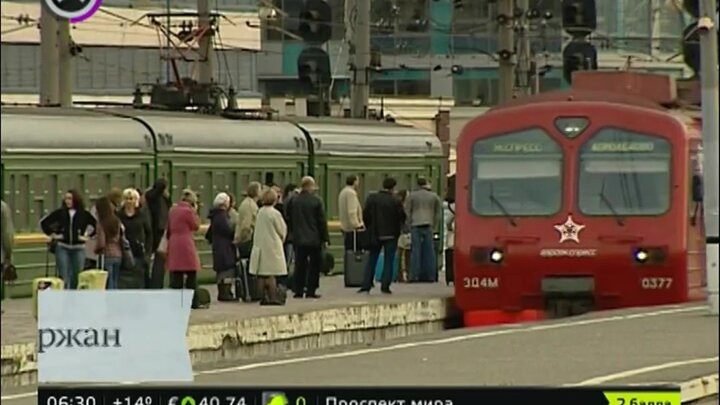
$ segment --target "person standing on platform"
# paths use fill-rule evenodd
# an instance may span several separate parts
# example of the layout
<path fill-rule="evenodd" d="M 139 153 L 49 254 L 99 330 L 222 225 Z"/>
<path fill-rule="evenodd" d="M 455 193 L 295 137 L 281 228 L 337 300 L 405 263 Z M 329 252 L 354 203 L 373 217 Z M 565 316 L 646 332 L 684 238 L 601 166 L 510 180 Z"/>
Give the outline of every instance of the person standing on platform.
<path fill-rule="evenodd" d="M 150 288 L 155 289 L 163 289 L 165 281 L 165 257 L 161 254 L 157 254 L 158 247 L 162 240 L 168 223 L 168 214 L 172 204 L 170 197 L 167 180 L 163 178 L 159 178 L 150 189 L 145 192 L 145 200 L 147 209 L 150 215 L 152 234 L 152 249 L 151 254 L 153 258 L 152 268 L 150 278 Z"/>
<path fill-rule="evenodd" d="M 1 235 L 0 250 L 0 257 L 2 274 L 2 278 L 0 280 L 2 291 L 0 294 L 0 299 L 4 301 L 5 285 L 5 273 L 7 268 L 12 265 L 12 259 L 14 240 L 14 228 L 11 209 L 5 202 L 0 200 L 0 231 Z"/>
<path fill-rule="evenodd" d="M 42 231 L 51 238 L 49 249 L 55 256 L 57 272 L 64 282 L 65 289 L 75 289 L 77 285 L 77 277 L 85 262 L 85 252 L 84 245 L 87 240 L 85 235 L 88 227 L 96 227 L 96 219 L 84 207 L 84 203 L 79 193 L 75 190 L 69 190 L 64 194 L 62 206 L 41 219 L 40 224 Z"/>
<path fill-rule="evenodd" d="M 233 243 L 234 233 L 229 212 L 231 201 L 230 197 L 226 192 L 221 192 L 216 196 L 211 210 L 208 216 L 210 220 L 210 225 L 206 234 L 206 238 L 211 245 L 213 262 L 213 269 L 216 273 L 216 280 L 218 291 L 218 301 L 233 301 L 235 296 L 232 291 L 233 285 L 233 281 L 236 276 L 237 256 L 237 250 Z"/>
<path fill-rule="evenodd" d="M 357 189 L 359 185 L 359 178 L 355 175 L 351 175 L 346 178 L 346 186 L 340 192 L 338 196 L 338 210 L 341 229 L 344 237 L 344 246 L 345 250 L 353 250 L 357 248 L 356 244 L 357 232 L 364 230 L 363 215 L 363 210 L 357 194 Z"/>
<path fill-rule="evenodd" d="M 125 232 L 124 236 L 130 244 L 130 248 L 134 258 L 135 270 L 142 277 L 133 277 L 133 284 L 134 288 L 149 288 L 150 280 L 149 262 L 153 244 L 151 222 L 146 210 L 141 208 L 140 203 L 140 194 L 135 188 L 128 188 L 123 191 L 123 206 L 118 212 L 118 217 L 124 226 Z"/>
<path fill-rule="evenodd" d="M 299 192 L 295 184 L 291 183 L 286 186 L 283 191 L 281 207 L 284 220 L 286 224 L 289 222 L 287 206 L 288 206 L 290 202 Z M 293 262 L 294 252 L 292 241 L 292 235 L 288 230 L 284 246 L 285 257 L 289 274 L 291 271 L 291 263 Z"/>
<path fill-rule="evenodd" d="M 167 267 L 170 274 L 170 288 L 175 289 L 186 289 L 194 291 L 197 287 L 197 274 L 200 269 L 200 262 L 194 239 L 195 232 L 199 229 L 200 223 L 198 212 L 198 202 L 197 195 L 187 188 L 183 193 L 182 199 L 169 211 L 167 225 Z M 197 301 L 194 293 L 192 304 L 192 308 L 197 308 Z"/>
<path fill-rule="evenodd" d="M 263 192 L 260 200 L 262 205 L 258 212 L 250 263 L 249 273 L 257 277 L 257 287 L 262 296 L 261 305 L 285 305 L 285 299 L 279 293 L 277 278 L 287 275 L 287 271 L 283 249 L 283 243 L 285 239 L 287 230 L 286 224 L 279 210 L 274 207 L 280 198 L 272 187 Z"/>
<path fill-rule="evenodd" d="M 314 194 L 317 190 L 315 180 L 309 176 L 305 176 L 301 182 L 301 192 L 290 200 L 287 207 L 289 222 L 288 226 L 292 235 L 295 252 L 295 268 L 293 279 L 295 298 L 321 298 L 317 293 L 319 286 L 319 274 L 322 264 L 322 248 L 329 243 L 329 238 L 326 218 L 322 201 Z"/>
<path fill-rule="evenodd" d="M 252 247 L 252 241 L 258 209 L 259 211 L 258 201 L 262 185 L 258 182 L 251 182 L 248 186 L 245 197 L 242 201 L 238 208 L 237 223 L 235 229 L 234 242 L 238 248 L 240 259 L 249 259 Z"/>
<path fill-rule="evenodd" d="M 399 272 L 398 279 L 399 282 L 407 282 L 409 278 L 408 274 L 409 268 L 411 246 L 409 228 L 406 221 L 403 225 L 401 234 L 398 240 Z M 397 192 L 397 196 L 404 208 L 409 194 L 407 190 L 404 189 Z"/>
<path fill-rule="evenodd" d="M 95 252 L 98 256 L 99 262 L 108 273 L 107 286 L 107 290 L 119 288 L 119 280 L 122 261 L 122 245 L 123 229 L 122 223 L 116 213 L 115 206 L 112 202 L 109 197 L 103 197 L 96 202 L 97 214 L 96 239 Z"/>
<path fill-rule="evenodd" d="M 387 294 L 391 294 L 390 285 L 392 281 L 395 258 L 399 237 L 406 219 L 406 214 L 401 202 L 393 193 L 397 183 L 395 179 L 388 177 L 383 182 L 383 189 L 367 197 L 364 212 L 364 222 L 367 227 L 368 240 L 370 249 L 370 255 L 364 277 L 362 286 L 359 292 L 370 292 L 373 282 L 374 273 L 381 250 L 383 251 L 384 261 L 381 282 L 381 292 Z"/>
<path fill-rule="evenodd" d="M 420 177 L 417 182 L 419 188 L 410 194 L 406 202 L 406 210 L 411 231 L 411 239 L 410 282 L 435 282 L 437 277 L 436 255 L 433 237 L 435 227 L 440 221 L 443 210 L 442 201 L 438 195 L 433 192 L 427 179 Z"/>

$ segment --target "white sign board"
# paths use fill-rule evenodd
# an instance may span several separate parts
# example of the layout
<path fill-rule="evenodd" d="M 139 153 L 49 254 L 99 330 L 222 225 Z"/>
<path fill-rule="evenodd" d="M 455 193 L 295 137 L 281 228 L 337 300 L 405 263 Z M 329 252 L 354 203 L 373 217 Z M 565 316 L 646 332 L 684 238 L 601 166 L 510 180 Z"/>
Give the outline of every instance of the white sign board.
<path fill-rule="evenodd" d="M 38 292 L 38 382 L 43 383 L 58 383 L 185 382 L 193 380 L 192 366 L 186 343 L 186 333 L 191 310 L 192 290 L 45 290 Z"/>

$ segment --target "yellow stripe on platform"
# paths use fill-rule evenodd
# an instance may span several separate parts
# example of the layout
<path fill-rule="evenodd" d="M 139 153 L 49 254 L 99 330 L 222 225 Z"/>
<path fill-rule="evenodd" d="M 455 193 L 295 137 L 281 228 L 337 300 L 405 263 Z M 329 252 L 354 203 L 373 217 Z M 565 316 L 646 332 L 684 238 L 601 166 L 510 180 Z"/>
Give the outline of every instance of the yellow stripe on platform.
<path fill-rule="evenodd" d="M 48 242 L 49 238 L 45 234 L 39 233 L 26 233 L 22 234 L 15 235 L 14 240 L 16 246 L 31 245 L 43 244 Z M 340 230 L 340 221 L 333 220 L 328 222 L 328 228 L 330 232 L 335 232 Z M 209 225 L 206 224 L 201 226 L 197 233 L 203 235 L 207 230 Z"/>

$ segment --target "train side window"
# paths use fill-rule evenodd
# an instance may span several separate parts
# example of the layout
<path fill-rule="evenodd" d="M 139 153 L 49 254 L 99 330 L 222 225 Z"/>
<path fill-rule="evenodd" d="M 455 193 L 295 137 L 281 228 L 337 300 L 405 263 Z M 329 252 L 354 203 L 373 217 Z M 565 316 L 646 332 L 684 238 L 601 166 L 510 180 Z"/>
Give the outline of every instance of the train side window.
<path fill-rule="evenodd" d="M 475 142 L 472 149 L 472 164 L 470 202 L 472 209 L 476 214 L 486 216 L 543 216 L 555 214 L 562 208 L 562 176 L 563 154 L 561 147 L 544 130 L 537 128 L 523 130 L 480 139 Z"/>
<path fill-rule="evenodd" d="M 263 184 L 267 186 L 271 186 L 275 184 L 275 176 L 273 172 L 265 172 L 264 177 L 264 182 Z"/>
<path fill-rule="evenodd" d="M 637 133 L 618 128 L 602 128 L 597 132 L 581 147 L 579 156 L 578 197 L 579 210 L 586 215 L 608 216 L 645 215 L 659 215 L 664 213 L 670 208 L 671 158 L 671 146 L 668 141 L 658 136 Z"/>

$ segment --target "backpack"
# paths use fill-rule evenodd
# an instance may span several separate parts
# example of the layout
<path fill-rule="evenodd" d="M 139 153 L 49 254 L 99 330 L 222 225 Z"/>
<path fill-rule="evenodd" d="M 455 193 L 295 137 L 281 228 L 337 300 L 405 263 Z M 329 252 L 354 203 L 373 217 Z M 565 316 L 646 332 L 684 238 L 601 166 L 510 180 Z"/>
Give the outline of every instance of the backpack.
<path fill-rule="evenodd" d="M 196 308 L 201 309 L 206 309 L 210 307 L 211 297 L 210 293 L 207 289 L 202 287 L 198 287 L 195 291 L 195 298 Z"/>

